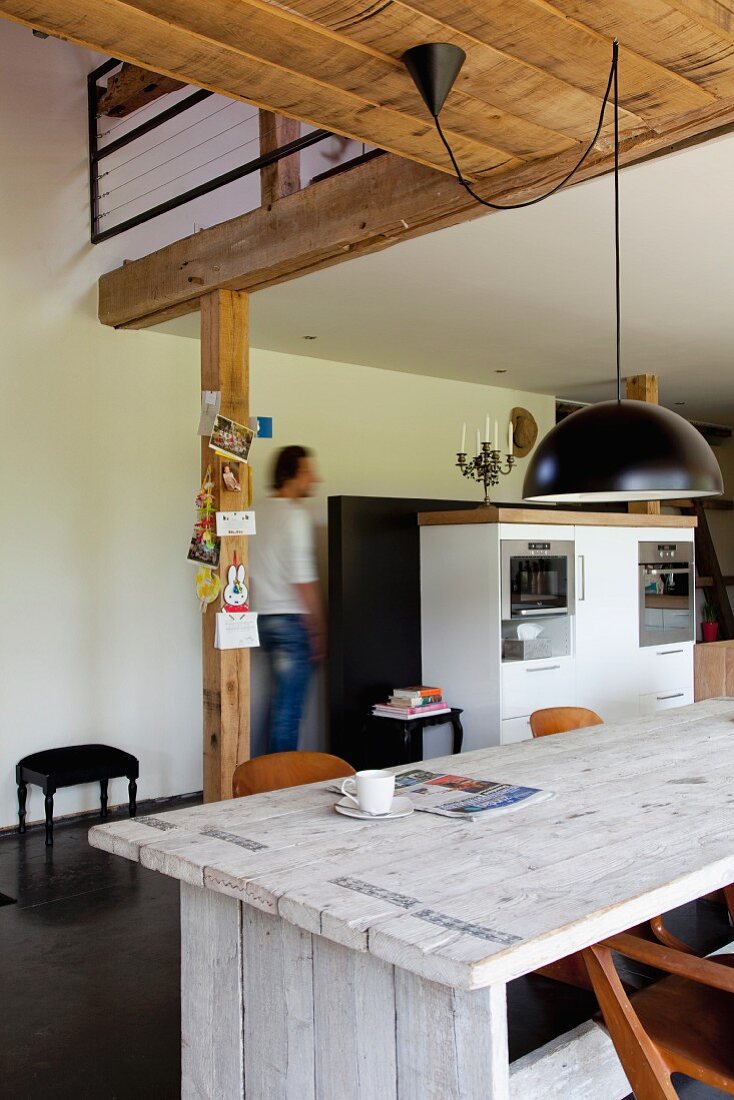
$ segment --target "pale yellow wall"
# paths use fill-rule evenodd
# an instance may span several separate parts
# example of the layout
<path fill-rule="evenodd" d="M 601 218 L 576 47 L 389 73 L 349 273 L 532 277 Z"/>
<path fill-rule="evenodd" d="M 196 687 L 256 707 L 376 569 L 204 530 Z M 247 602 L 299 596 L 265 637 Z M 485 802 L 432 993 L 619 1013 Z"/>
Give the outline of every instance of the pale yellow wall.
<path fill-rule="evenodd" d="M 275 415 L 275 439 L 258 441 L 253 445 L 252 458 L 258 492 L 264 488 L 272 450 L 287 443 L 300 442 L 316 450 L 324 481 L 315 512 L 317 518 L 325 517 L 325 496 L 340 494 L 445 497 L 479 502 L 483 495 L 475 484 L 462 477 L 454 466 L 463 421 L 467 421 L 467 446 L 475 441 L 475 428 L 484 426 L 485 414 L 498 418 L 505 440 L 510 409 L 519 404 L 534 414 L 542 435 L 554 422 L 554 399 L 548 396 L 263 351 L 252 350 L 251 407 L 252 415 Z M 500 499 L 519 500 L 527 460 L 522 460 L 494 491 Z"/>
<path fill-rule="evenodd" d="M 0 827 L 13 823 L 15 812 L 14 765 L 26 753 L 56 745 L 101 741 L 129 749 L 141 758 L 141 798 L 200 788 L 200 702 L 197 682 L 198 612 L 191 595 L 191 568 L 185 560 L 198 467 L 194 433 L 198 398 L 198 345 L 194 340 L 104 329 L 96 320 L 96 275 L 117 260 L 109 246 L 89 246 L 86 184 L 85 79 L 91 56 L 60 42 L 35 40 L 28 30 L 2 22 L 0 36 L 0 264 L 2 539 L 0 661 Z M 59 814 L 94 806 L 99 791 L 90 786 L 58 792 Z M 32 819 L 43 816 L 43 796 L 33 787 L 29 809 Z M 127 786 L 120 779 L 110 784 L 111 802 L 123 801 Z"/>
<path fill-rule="evenodd" d="M 515 404 L 527 408 L 535 417 L 542 436 L 554 423 L 553 397 L 257 350 L 251 354 L 251 414 L 274 417 L 274 439 L 254 442 L 251 455 L 257 501 L 267 490 L 270 462 L 274 449 L 296 441 L 315 449 L 324 483 L 310 505 L 316 526 L 323 581 L 326 573 L 326 525 L 328 495 L 398 496 L 456 499 L 476 504 L 483 498 L 479 486 L 462 477 L 454 465 L 463 421 L 467 422 L 468 447 L 489 412 L 491 425 L 496 415 L 505 433 L 510 410 Z M 323 668 L 313 686 L 301 747 L 324 747 L 325 684 Z M 263 675 L 261 655 L 253 654 L 253 743 L 255 750 L 264 750 L 263 729 L 267 683 Z M 497 499 L 520 500 L 526 458 L 496 488 Z"/>

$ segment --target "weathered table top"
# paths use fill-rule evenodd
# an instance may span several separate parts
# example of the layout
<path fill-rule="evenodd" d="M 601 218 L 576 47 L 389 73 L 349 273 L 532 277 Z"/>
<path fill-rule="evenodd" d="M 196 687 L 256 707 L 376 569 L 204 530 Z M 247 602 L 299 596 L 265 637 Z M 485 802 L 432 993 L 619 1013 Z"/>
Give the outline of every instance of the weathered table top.
<path fill-rule="evenodd" d="M 181 880 L 233 896 L 303 928 L 447 985 L 468 989 L 506 981 L 734 880 L 734 699 L 708 701 L 636 720 L 427 762 L 427 768 L 554 790 L 557 797 L 494 817 L 462 821 L 419 812 L 395 821 L 367 822 L 338 815 L 332 810 L 336 797 L 319 784 L 93 827 L 90 844 Z"/>

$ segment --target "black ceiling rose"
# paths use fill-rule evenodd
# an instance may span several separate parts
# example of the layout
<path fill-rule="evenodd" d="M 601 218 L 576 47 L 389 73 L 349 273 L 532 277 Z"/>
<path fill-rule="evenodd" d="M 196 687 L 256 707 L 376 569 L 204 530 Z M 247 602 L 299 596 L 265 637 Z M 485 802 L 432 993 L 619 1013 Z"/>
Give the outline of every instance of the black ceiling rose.
<path fill-rule="evenodd" d="M 723 491 L 722 475 L 712 450 L 698 430 L 676 413 L 658 405 L 635 400 L 612 400 L 591 405 L 572 414 L 555 426 L 538 445 L 526 473 L 522 497 L 529 501 L 567 503 L 678 499 L 720 495 Z"/>
<path fill-rule="evenodd" d="M 405 65 L 433 118 L 437 118 L 466 58 L 465 52 L 458 46 L 448 43 L 427 43 L 410 48 L 403 54 L 401 59 Z"/>

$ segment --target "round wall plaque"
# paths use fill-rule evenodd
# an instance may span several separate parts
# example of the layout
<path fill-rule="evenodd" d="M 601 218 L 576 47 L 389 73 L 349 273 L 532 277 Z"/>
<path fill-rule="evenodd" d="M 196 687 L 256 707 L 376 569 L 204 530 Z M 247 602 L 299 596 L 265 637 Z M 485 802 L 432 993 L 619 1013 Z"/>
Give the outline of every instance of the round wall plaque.
<path fill-rule="evenodd" d="M 538 425 L 532 414 L 527 409 L 520 407 L 514 407 L 511 411 L 510 417 L 513 425 L 514 443 L 513 452 L 516 457 L 521 458 L 526 456 L 532 449 L 538 437 Z"/>

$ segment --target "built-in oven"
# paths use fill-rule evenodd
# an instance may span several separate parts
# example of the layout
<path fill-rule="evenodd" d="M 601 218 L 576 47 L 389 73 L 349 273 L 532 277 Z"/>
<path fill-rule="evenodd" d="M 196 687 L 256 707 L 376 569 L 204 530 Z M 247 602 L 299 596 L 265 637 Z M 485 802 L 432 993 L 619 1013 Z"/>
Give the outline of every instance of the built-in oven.
<path fill-rule="evenodd" d="M 639 635 L 641 647 L 695 640 L 695 596 L 694 551 L 692 542 L 639 542 Z"/>
<path fill-rule="evenodd" d="M 573 614 L 574 605 L 574 545 L 573 541 L 545 540 L 540 538 L 532 540 L 503 540 L 501 546 L 502 592 L 502 620 L 508 620 Z"/>

